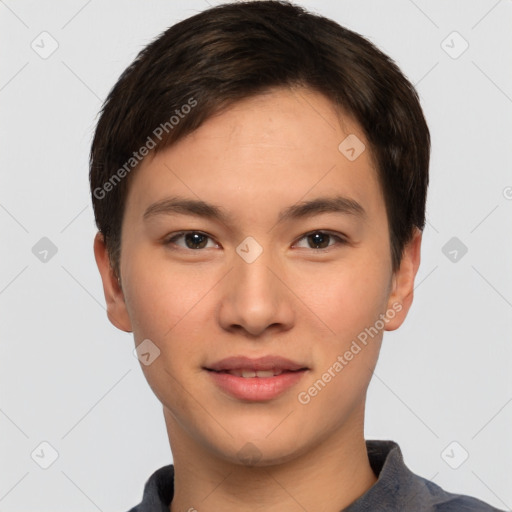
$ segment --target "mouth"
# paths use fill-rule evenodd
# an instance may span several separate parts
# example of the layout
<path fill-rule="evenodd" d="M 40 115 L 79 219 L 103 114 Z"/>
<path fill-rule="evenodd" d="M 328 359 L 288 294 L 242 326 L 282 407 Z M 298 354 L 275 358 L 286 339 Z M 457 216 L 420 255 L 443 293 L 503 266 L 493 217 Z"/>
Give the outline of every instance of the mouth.
<path fill-rule="evenodd" d="M 245 356 L 233 356 L 220 360 L 205 367 L 205 369 L 220 372 L 229 372 L 233 371 L 242 372 L 268 372 L 272 371 L 276 374 L 287 371 L 295 371 L 307 369 L 307 366 L 283 357 L 275 355 L 269 355 L 256 358 L 252 358 Z"/>
<path fill-rule="evenodd" d="M 302 368 L 297 370 L 277 369 L 264 370 L 246 369 L 221 370 L 219 371 L 205 368 L 209 371 L 213 371 L 217 373 L 224 373 L 244 378 L 268 378 L 278 376 L 284 373 L 293 373 L 302 371 L 308 368 Z"/>
<path fill-rule="evenodd" d="M 297 384 L 310 369 L 305 365 L 277 356 L 267 356 L 256 359 L 248 358 L 244 356 L 238 356 L 221 360 L 202 369 L 207 371 L 218 388 L 232 397 L 246 401 L 266 401 L 277 397 Z"/>

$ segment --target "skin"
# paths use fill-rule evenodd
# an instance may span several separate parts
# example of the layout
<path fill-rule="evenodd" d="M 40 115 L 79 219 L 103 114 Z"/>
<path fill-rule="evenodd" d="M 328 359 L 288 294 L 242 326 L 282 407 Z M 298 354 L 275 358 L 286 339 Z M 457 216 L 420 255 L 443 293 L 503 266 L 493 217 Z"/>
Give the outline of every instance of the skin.
<path fill-rule="evenodd" d="M 393 273 L 385 203 L 367 142 L 361 128 L 350 116 L 338 114 L 326 97 L 307 89 L 279 89 L 242 101 L 204 123 L 197 130 L 169 148 L 145 159 L 132 177 L 122 229 L 120 286 L 113 274 L 101 233 L 96 235 L 93 249 L 102 278 L 109 319 L 118 329 L 133 333 L 136 345 L 148 338 L 160 349 L 160 356 L 142 370 L 163 407 L 175 468 L 175 494 L 169 511 L 302 511 L 339 512 L 367 491 L 377 481 L 368 461 L 363 432 L 366 394 L 382 341 L 383 329 L 306 405 L 296 398 L 323 375 L 364 329 L 374 325 L 381 314 L 395 308 L 395 316 L 385 324 L 384 330 L 395 330 L 403 323 L 413 299 L 414 279 L 420 263 L 421 232 L 417 229 L 405 252 L 399 269 Z M 233 355 L 256 357 L 269 354 L 284 356 L 310 368 L 299 383 L 272 401 L 248 402 L 235 399 L 217 388 L 203 366 Z M 233 216 L 233 225 L 183 214 L 155 215 L 145 223 L 142 216 L 149 204 L 176 195 L 214 203 Z M 325 213 L 277 224 L 280 210 L 302 201 L 339 194 L 359 202 L 366 212 L 363 217 L 348 213 Z M 337 148 L 348 134 L 355 134 L 368 148 L 355 160 L 350 162 Z M 264 251 L 253 263 L 247 263 L 235 250 L 248 235 L 254 238 Z M 167 245 L 170 236 L 184 230 L 199 231 L 211 238 L 200 239 L 201 249 L 188 248 L 184 236 Z M 252 464 L 244 463 L 237 453 L 250 441 L 260 458 Z M 324 237 L 325 251 L 306 236 L 319 230 L 344 238 L 345 244 L 332 237 Z"/>

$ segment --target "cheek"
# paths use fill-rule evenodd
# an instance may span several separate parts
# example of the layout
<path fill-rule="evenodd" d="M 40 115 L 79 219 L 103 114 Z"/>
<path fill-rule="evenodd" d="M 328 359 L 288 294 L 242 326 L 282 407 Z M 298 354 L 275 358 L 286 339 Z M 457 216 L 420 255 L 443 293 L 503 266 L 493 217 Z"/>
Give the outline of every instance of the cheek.
<path fill-rule="evenodd" d="M 147 379 L 154 392 L 159 396 L 158 389 L 160 385 L 164 388 L 173 380 L 172 375 L 179 377 L 186 366 L 184 360 L 191 366 L 199 366 L 207 342 L 197 343 L 198 339 L 204 339 L 205 330 L 209 330 L 208 322 L 211 321 L 212 296 L 208 293 L 215 284 L 216 279 L 212 276 L 210 281 L 173 268 L 165 258 L 156 258 L 150 254 L 144 254 L 141 250 L 140 254 L 134 255 L 125 263 L 125 299 L 132 326 L 136 346 L 148 338 L 157 347 L 158 357 L 149 365 L 141 365 Z"/>
<path fill-rule="evenodd" d="M 336 269 L 330 268 L 324 275 L 316 274 L 314 283 L 308 281 L 308 290 L 317 290 L 308 296 L 306 288 L 300 294 L 308 298 L 306 302 L 312 311 L 316 313 L 329 328 L 328 335 L 334 337 L 341 345 L 350 338 L 355 337 L 366 328 L 371 327 L 378 319 L 380 314 L 385 313 L 387 305 L 390 276 L 386 267 L 372 260 L 366 260 L 362 257 L 353 262 L 344 262 Z"/>
<path fill-rule="evenodd" d="M 315 349 L 317 364 L 312 375 L 299 390 L 302 394 L 297 397 L 301 410 L 307 411 L 303 419 L 303 428 L 318 429 L 317 418 L 322 417 L 325 429 L 334 424 L 343 424 L 352 413 L 363 403 L 372 374 L 377 362 L 382 340 L 382 321 L 379 316 L 386 313 L 387 301 L 387 274 L 376 266 L 372 271 L 362 272 L 357 268 L 342 270 L 323 287 L 322 293 L 316 295 L 317 304 L 319 315 L 330 328 L 328 336 L 318 338 Z"/>
<path fill-rule="evenodd" d="M 127 294 L 127 305 L 132 324 L 134 340 L 137 346 L 142 343 L 150 347 L 149 352 L 155 355 L 147 365 L 141 357 L 141 368 L 150 387 L 157 398 L 164 404 L 173 403 L 172 409 L 186 406 L 185 394 L 182 389 L 183 371 L 188 368 L 184 361 L 191 365 L 200 360 L 200 347 L 193 341 L 194 334 L 190 329 L 194 314 L 193 304 L 200 299 L 192 293 L 190 297 L 176 291 L 182 289 L 180 282 L 170 276 L 158 277 L 157 269 L 153 268 L 154 272 L 145 268 L 131 274 Z"/>
<path fill-rule="evenodd" d="M 184 320 L 192 309 L 201 299 L 208 289 L 208 283 L 203 280 L 199 281 L 190 278 L 155 250 L 142 251 L 132 251 L 125 264 L 124 270 L 125 292 L 125 298 L 136 341 L 147 338 L 158 340 L 163 343 L 176 329 Z"/>

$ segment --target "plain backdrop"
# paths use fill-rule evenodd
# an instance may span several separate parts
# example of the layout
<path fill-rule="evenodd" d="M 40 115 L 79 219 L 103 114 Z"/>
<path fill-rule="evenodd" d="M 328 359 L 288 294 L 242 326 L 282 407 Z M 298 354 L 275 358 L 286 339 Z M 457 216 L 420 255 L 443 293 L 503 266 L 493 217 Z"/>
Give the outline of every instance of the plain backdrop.
<path fill-rule="evenodd" d="M 133 354 L 133 336 L 116 330 L 106 318 L 103 293 L 91 248 L 95 231 L 88 182 L 88 152 L 99 109 L 110 88 L 137 53 L 167 27 L 208 7 L 212 0 L 55 1 L 1 0 L 0 5 L 0 233 L 0 511 L 125 511 L 140 501 L 144 483 L 154 470 L 172 462 L 160 404 L 152 393 Z M 367 37 L 393 58 L 417 87 L 432 135 L 431 180 L 420 268 L 413 307 L 403 327 L 385 335 L 382 352 L 368 395 L 366 438 L 394 440 L 400 444 L 408 467 L 452 492 L 474 495 L 504 510 L 512 508 L 512 341 L 512 154 L 512 2 L 508 0 L 456 1 L 448 0 L 328 0 L 297 2 Z"/>

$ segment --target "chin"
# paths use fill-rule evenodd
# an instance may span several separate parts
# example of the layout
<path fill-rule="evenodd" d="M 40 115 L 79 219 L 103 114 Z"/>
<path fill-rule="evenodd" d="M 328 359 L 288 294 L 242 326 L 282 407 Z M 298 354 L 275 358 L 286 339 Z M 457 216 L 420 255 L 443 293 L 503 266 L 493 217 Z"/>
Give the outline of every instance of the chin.
<path fill-rule="evenodd" d="M 307 450 L 307 446 L 301 446 L 296 437 L 286 432 L 282 432 L 280 437 L 276 435 L 273 439 L 266 438 L 268 431 L 257 436 L 243 436 L 239 430 L 237 435 L 234 439 L 230 439 L 227 446 L 216 444 L 213 449 L 222 459 L 231 464 L 248 467 L 266 467 L 284 464 L 298 457 Z"/>

